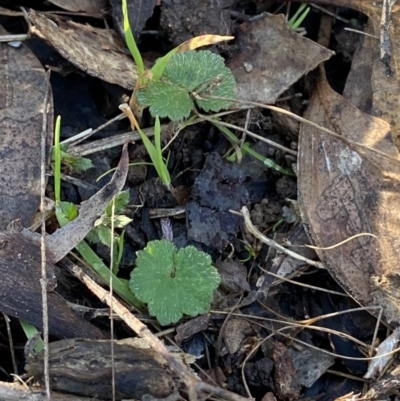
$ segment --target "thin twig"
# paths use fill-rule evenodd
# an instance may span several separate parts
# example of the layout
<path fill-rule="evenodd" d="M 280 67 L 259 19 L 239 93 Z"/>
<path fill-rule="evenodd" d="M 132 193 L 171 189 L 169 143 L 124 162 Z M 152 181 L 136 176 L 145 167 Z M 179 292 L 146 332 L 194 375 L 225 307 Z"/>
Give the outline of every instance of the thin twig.
<path fill-rule="evenodd" d="M 43 323 L 44 359 L 44 376 L 46 395 L 48 401 L 51 401 L 49 368 L 49 331 L 47 289 L 47 277 L 46 254 L 46 224 L 45 213 L 46 203 L 45 199 L 46 181 L 47 158 L 46 145 L 47 145 L 48 129 L 47 116 L 49 104 L 50 80 L 50 71 L 48 71 L 46 77 L 46 92 L 44 102 L 44 106 L 42 123 L 41 144 L 41 169 L 40 192 L 41 231 L 41 279 L 42 307 Z"/>
<path fill-rule="evenodd" d="M 7 330 L 7 333 L 9 341 L 10 351 L 12 359 L 13 371 L 16 376 L 18 373 L 18 369 L 16 361 L 15 352 L 14 347 L 12 334 L 9 321 L 10 321 L 9 317 L 3 312 L 2 312 L 5 322 Z"/>
<path fill-rule="evenodd" d="M 297 156 L 297 151 L 295 151 L 266 138 L 256 134 L 251 131 L 248 130 L 239 126 L 221 121 L 218 121 L 218 124 L 225 126 L 225 127 L 235 129 L 243 132 L 254 138 L 266 143 L 287 153 Z M 211 117 L 205 116 L 207 115 L 198 114 L 199 118 L 202 120 L 208 121 L 212 123 L 213 123 L 217 122 Z"/>
<path fill-rule="evenodd" d="M 317 268 L 324 269 L 324 265 L 320 262 L 314 261 L 287 249 L 273 240 L 269 238 L 264 235 L 255 227 L 251 221 L 249 212 L 248 208 L 245 206 L 241 209 L 241 213 L 244 219 L 245 225 L 249 232 L 264 243 L 274 248 L 279 251 L 284 253 L 294 258 L 302 261 Z"/>
<path fill-rule="evenodd" d="M 111 213 L 110 252 L 110 270 L 109 279 L 110 287 L 109 285 L 110 307 L 110 315 L 111 347 L 111 362 L 112 384 L 112 400 L 115 401 L 116 395 L 115 391 L 116 387 L 115 374 L 115 367 L 114 360 L 115 362 L 114 339 L 114 324 L 113 307 L 112 303 L 114 298 L 113 295 L 113 277 L 114 255 L 114 229 L 115 207 L 115 195 L 112 200 Z"/>

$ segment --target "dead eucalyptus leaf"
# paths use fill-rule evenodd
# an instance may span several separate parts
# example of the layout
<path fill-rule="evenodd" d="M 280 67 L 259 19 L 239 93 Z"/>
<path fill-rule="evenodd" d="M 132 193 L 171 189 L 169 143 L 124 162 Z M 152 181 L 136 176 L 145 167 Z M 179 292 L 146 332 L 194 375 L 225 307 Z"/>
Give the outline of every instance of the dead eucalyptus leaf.
<path fill-rule="evenodd" d="M 391 56 L 382 62 L 380 59 L 379 52 L 375 56 L 372 63 L 372 72 L 371 81 L 373 97 L 372 100 L 372 114 L 381 118 L 390 124 L 392 135 L 395 140 L 397 147 L 400 148 L 400 60 L 400 48 L 399 44 L 400 32 L 400 4 L 394 4 L 391 10 L 389 32 L 389 44 Z M 336 6 L 352 8 L 357 10 L 367 15 L 373 27 L 373 35 L 381 37 L 382 1 L 368 0 L 306 0 L 306 2 L 314 2 L 331 6 Z M 375 45 L 379 50 L 381 43 L 377 39 Z"/>
<path fill-rule="evenodd" d="M 40 155 L 42 124 L 42 114 L 45 108 L 46 74 L 40 62 L 30 50 L 24 45 L 19 48 L 14 48 L 4 43 L 0 43 L 0 80 L 1 84 L 0 109 L 0 131 L 1 135 L 0 152 L 0 230 L 5 230 L 10 222 L 20 218 L 23 227 L 29 227 L 33 216 L 38 208 L 40 201 Z M 52 144 L 53 116 L 52 96 L 50 93 L 49 102 L 50 106 L 47 112 L 47 154 L 50 155 L 50 148 Z M 5 34 L 7 33 L 0 25 L 0 33 Z"/>
<path fill-rule="evenodd" d="M 107 0 L 66 0 L 68 1 L 62 0 L 49 0 L 49 2 L 63 9 L 71 12 L 91 14 L 91 16 L 98 14 L 100 15 L 104 14 L 105 10 L 108 8 L 108 4 Z"/>
<path fill-rule="evenodd" d="M 385 316 L 389 322 L 400 322 L 400 291 L 387 291 L 388 287 L 397 276 L 397 261 L 400 250 L 400 158 L 392 138 L 389 124 L 379 118 L 373 117 L 360 111 L 331 89 L 324 76 L 322 76 L 313 95 L 305 117 L 318 124 L 334 131 L 343 137 L 381 151 L 389 157 L 355 146 L 350 146 L 344 141 L 334 138 L 315 129 L 302 125 L 299 140 L 298 173 L 299 203 L 303 221 L 311 238 L 317 246 L 326 247 L 337 243 L 362 232 L 366 232 L 376 235 L 378 239 L 372 237 L 362 236 L 331 250 L 316 250 L 317 254 L 333 276 L 351 296 L 362 305 L 378 305 L 383 307 Z"/>
<path fill-rule="evenodd" d="M 54 21 L 41 14 L 30 9 L 29 18 L 33 25 L 32 32 L 48 41 L 59 53 L 77 67 L 87 73 L 107 82 L 119 85 L 129 90 L 133 90 L 137 79 L 137 70 L 132 58 L 125 53 L 123 44 L 114 31 L 110 30 L 95 28 L 88 25 L 84 25 L 70 21 L 64 21 L 58 18 Z"/>
<path fill-rule="evenodd" d="M 329 59 L 335 53 L 314 42 L 297 34 L 289 28 L 287 23 L 282 15 L 271 15 L 263 13 L 240 25 L 239 29 L 236 35 L 236 40 L 239 50 L 233 58 L 227 61 L 227 66 L 232 70 L 237 82 L 237 99 L 265 103 L 274 103 L 281 94 L 301 77 L 317 67 L 320 63 Z"/>

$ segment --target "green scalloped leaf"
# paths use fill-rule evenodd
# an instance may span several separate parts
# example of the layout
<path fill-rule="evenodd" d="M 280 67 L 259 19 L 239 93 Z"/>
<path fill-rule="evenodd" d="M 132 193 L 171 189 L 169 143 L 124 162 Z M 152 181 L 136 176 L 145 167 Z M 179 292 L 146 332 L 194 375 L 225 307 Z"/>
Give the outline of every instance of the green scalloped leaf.
<path fill-rule="evenodd" d="M 209 51 L 188 51 L 174 54 L 166 67 L 160 80 L 154 80 L 147 86 L 137 91 L 136 96 L 138 102 L 144 106 L 150 106 L 150 111 L 153 116 L 168 117 L 173 121 L 188 117 L 194 106 L 192 97 L 200 108 L 206 111 L 218 111 L 229 107 L 234 102 L 230 100 L 206 99 L 207 96 L 235 98 L 235 80 L 231 70 L 224 65 L 224 59 L 220 56 Z"/>
<path fill-rule="evenodd" d="M 220 277 L 209 255 L 190 246 L 177 250 L 173 244 L 166 240 L 150 241 L 144 250 L 137 252 L 136 267 L 132 272 L 129 285 L 131 290 L 139 300 L 148 304 L 149 313 L 157 318 L 161 325 L 167 325 L 179 321 L 184 314 L 194 316 L 208 312 L 213 298 L 213 292 L 218 286 L 220 282 Z"/>
<path fill-rule="evenodd" d="M 176 121 L 188 117 L 194 106 L 194 104 L 187 91 L 183 88 L 171 82 L 163 80 L 153 81 L 146 87 L 136 92 L 136 99 L 141 105 L 150 106 L 150 112 L 153 116 L 166 117 L 173 121 Z"/>

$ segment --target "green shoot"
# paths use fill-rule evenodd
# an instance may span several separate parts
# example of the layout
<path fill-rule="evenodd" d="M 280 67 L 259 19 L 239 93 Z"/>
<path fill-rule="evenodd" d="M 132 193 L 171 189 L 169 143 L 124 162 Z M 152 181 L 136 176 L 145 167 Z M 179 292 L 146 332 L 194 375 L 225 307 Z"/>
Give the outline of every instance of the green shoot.
<path fill-rule="evenodd" d="M 132 55 L 137 66 L 138 74 L 141 80 L 145 72 L 143 60 L 135 41 L 130 25 L 129 20 L 127 6 L 127 0 L 122 0 L 123 22 L 124 32 L 127 44 L 128 47 Z"/>
<path fill-rule="evenodd" d="M 166 163 L 165 163 L 162 155 L 161 140 L 161 127 L 160 120 L 157 115 L 155 119 L 154 134 L 154 138 L 155 146 L 141 129 L 138 123 L 129 106 L 125 104 L 121 104 L 120 108 L 126 115 L 129 119 L 131 123 L 132 128 L 137 130 L 148 153 L 153 164 L 156 170 L 158 175 L 165 186 L 170 190 L 171 188 L 171 180 L 169 172 Z"/>
<path fill-rule="evenodd" d="M 257 152 L 250 148 L 250 147 L 246 142 L 243 146 L 243 150 L 258 160 L 259 160 L 265 164 L 268 167 L 276 170 L 283 174 L 291 176 L 296 176 L 291 170 L 286 169 L 282 167 L 277 164 L 272 160 L 263 156 Z M 214 121 L 214 124 L 233 144 L 240 145 L 240 140 L 226 127 Z"/>
<path fill-rule="evenodd" d="M 161 129 L 160 120 L 158 116 L 156 116 L 154 130 L 154 135 L 155 147 L 153 144 L 140 128 L 138 125 L 136 128 L 139 133 L 158 175 L 165 186 L 169 189 L 171 189 L 171 180 L 169 172 L 165 162 L 162 155 L 161 142 Z"/>
<path fill-rule="evenodd" d="M 110 283 L 110 269 L 106 266 L 102 260 L 93 250 L 86 241 L 81 241 L 76 247 L 76 249 L 88 265 L 90 265 L 107 285 L 111 284 Z M 143 304 L 140 302 L 138 300 L 129 289 L 128 281 L 120 278 L 113 274 L 113 291 L 116 293 L 129 304 L 135 306 L 138 310 L 143 310 Z"/>
<path fill-rule="evenodd" d="M 60 135 L 61 118 L 59 115 L 56 120 L 55 130 L 54 161 L 54 176 L 55 198 L 56 205 L 55 207 L 55 211 L 57 219 L 61 226 L 66 225 L 70 221 L 76 218 L 78 214 L 76 206 L 72 203 L 68 202 L 61 202 L 61 158 Z"/>
<path fill-rule="evenodd" d="M 167 66 L 173 55 L 177 53 L 178 49 L 178 47 L 176 47 L 169 52 L 164 56 L 158 59 L 157 59 L 155 63 L 151 69 L 152 75 L 152 79 L 155 80 L 159 80 L 163 74 L 165 69 Z"/>
<path fill-rule="evenodd" d="M 110 202 L 102 216 L 95 221 L 94 228 L 89 233 L 86 238 L 90 243 L 102 243 L 111 249 L 111 241 L 113 241 L 113 264 L 112 269 L 115 275 L 118 273 L 119 266 L 122 256 L 124 245 L 124 230 L 120 236 L 111 232 L 112 221 L 115 229 L 116 228 L 122 229 L 133 220 L 122 214 L 130 199 L 129 191 L 123 191 L 114 197 L 115 205 L 115 209 L 114 216 L 112 216 L 112 202 Z"/>
<path fill-rule="evenodd" d="M 310 10 L 310 8 L 306 3 L 302 3 L 296 12 L 293 16 L 288 22 L 289 27 L 293 30 L 295 30 L 302 24 L 304 20 L 307 16 Z"/>
<path fill-rule="evenodd" d="M 29 341 L 33 338 L 37 336 L 37 338 L 36 342 L 33 347 L 34 351 L 38 353 L 44 349 L 44 343 L 41 337 L 39 336 L 39 332 L 37 328 L 29 323 L 19 319 L 19 321 L 26 336 Z"/>

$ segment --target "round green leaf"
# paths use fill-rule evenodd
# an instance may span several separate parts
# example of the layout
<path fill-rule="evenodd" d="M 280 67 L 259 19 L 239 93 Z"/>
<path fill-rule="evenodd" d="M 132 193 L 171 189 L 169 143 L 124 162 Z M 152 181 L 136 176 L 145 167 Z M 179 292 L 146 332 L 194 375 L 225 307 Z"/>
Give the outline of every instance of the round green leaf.
<path fill-rule="evenodd" d="M 163 77 L 176 84 L 182 86 L 195 96 L 203 97 L 208 96 L 235 98 L 235 79 L 230 69 L 225 66 L 224 59 L 220 56 L 209 51 L 190 51 L 175 54 L 165 69 Z M 204 111 L 218 111 L 228 107 L 234 102 L 215 99 L 207 99 L 201 100 L 196 97 L 196 102 Z"/>
<path fill-rule="evenodd" d="M 228 107 L 234 102 L 230 100 L 208 99 L 207 96 L 235 98 L 235 80 L 231 70 L 224 65 L 224 59 L 220 56 L 209 51 L 188 51 L 174 54 L 165 69 L 161 79 L 157 80 L 152 80 L 150 84 L 136 92 L 137 101 L 144 106 L 150 106 L 150 111 L 153 116 L 168 117 L 174 121 L 187 117 L 194 106 L 193 99 L 204 111 L 218 111 Z"/>
<path fill-rule="evenodd" d="M 136 92 L 136 98 L 139 103 L 146 106 L 150 106 L 150 112 L 152 116 L 167 117 L 172 121 L 176 121 L 188 117 L 194 106 L 194 104 L 187 91 L 183 88 L 173 83 L 163 80 L 156 81 L 153 81 L 147 86 Z"/>
<path fill-rule="evenodd" d="M 208 312 L 212 301 L 213 292 L 218 286 L 220 282 L 220 277 L 216 269 L 212 264 L 210 256 L 192 246 L 185 247 L 178 251 L 172 243 L 166 240 L 151 241 L 144 250 L 137 253 L 136 268 L 132 271 L 130 281 L 130 288 L 139 300 L 148 304 L 149 313 L 157 318 L 161 325 L 165 325 L 177 322 L 184 314 L 194 316 Z"/>

